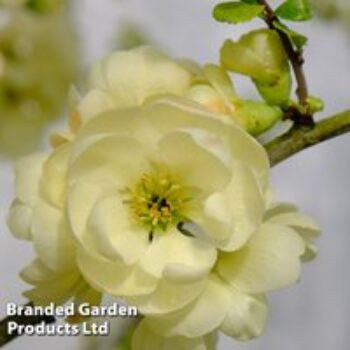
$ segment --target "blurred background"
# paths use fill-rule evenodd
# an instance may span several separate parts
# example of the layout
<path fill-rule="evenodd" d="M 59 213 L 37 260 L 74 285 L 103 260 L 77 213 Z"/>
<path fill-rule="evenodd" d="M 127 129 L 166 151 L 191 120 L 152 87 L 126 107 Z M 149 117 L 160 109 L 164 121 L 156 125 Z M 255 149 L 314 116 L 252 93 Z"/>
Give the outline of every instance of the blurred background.
<path fill-rule="evenodd" d="M 214 22 L 211 18 L 212 7 L 218 1 L 204 0 L 72 0 L 69 14 L 61 10 L 44 9 L 49 19 L 40 19 L 43 30 L 34 28 L 39 22 L 39 18 L 14 18 L 11 12 L 0 10 L 0 240 L 0 317 L 5 315 L 4 305 L 10 301 L 24 303 L 21 292 L 28 287 L 18 278 L 18 273 L 34 256 L 30 243 L 15 240 L 9 233 L 5 223 L 5 216 L 13 194 L 13 162 L 16 156 L 37 148 L 48 148 L 47 135 L 52 128 L 64 127 L 65 121 L 58 117 L 65 115 L 66 92 L 72 79 L 80 86 L 80 78 L 89 65 L 112 50 L 148 41 L 175 57 L 189 57 L 203 63 L 218 61 L 218 51 L 223 41 L 229 37 L 237 38 L 250 27 L 262 27 L 263 23 L 258 21 L 234 27 Z M 222 337 L 218 349 L 247 350 L 330 350 L 348 350 L 350 342 L 350 301 L 350 274 L 348 264 L 350 249 L 350 134 L 301 153 L 273 169 L 272 178 L 277 200 L 291 201 L 299 205 L 300 209 L 316 218 L 323 228 L 323 234 L 318 243 L 320 254 L 316 261 L 304 267 L 302 278 L 298 286 L 270 295 L 270 316 L 265 334 L 257 340 L 244 344 Z M 296 24 L 296 28 L 309 36 L 309 44 L 306 50 L 306 71 L 311 93 L 324 99 L 327 107 L 320 117 L 330 115 L 350 107 L 350 4 L 348 0 L 314 0 L 324 17 L 305 24 Z M 77 349 L 82 346 L 80 338 L 71 337 L 26 337 L 12 342 L 6 349 Z M 3 79 L 2 70 L 4 57 L 15 62 L 35 60 L 33 64 L 24 66 L 29 75 L 26 81 L 22 81 L 23 71 L 15 65 L 11 76 Z M 255 95 L 254 89 L 248 80 L 237 77 L 234 82 L 241 95 Z M 7 43 L 28 34 L 24 39 L 18 39 L 19 47 L 13 52 L 6 51 Z M 18 101 L 19 110 L 11 110 L 8 101 Z M 51 35 L 38 38 L 38 31 Z M 11 6 L 15 1 L 0 0 L 0 4 L 7 2 Z M 30 120 L 34 110 L 38 120 Z M 27 85 L 35 80 L 35 89 Z M 30 125 L 33 130 L 26 141 Z M 29 47 L 35 47 L 33 58 Z M 11 87 L 3 93 L 5 84 Z M 37 71 L 46 71 L 38 77 Z M 39 52 L 43 44 L 45 53 Z M 94 348 L 104 349 L 104 344 Z M 59 27 L 53 28 L 55 22 Z"/>

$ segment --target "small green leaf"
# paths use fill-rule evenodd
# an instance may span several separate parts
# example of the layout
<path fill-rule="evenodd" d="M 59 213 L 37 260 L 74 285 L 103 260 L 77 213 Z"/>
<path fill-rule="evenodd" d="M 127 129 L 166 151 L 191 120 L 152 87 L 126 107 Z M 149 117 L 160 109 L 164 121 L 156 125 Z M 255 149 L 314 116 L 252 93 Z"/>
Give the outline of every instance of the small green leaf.
<path fill-rule="evenodd" d="M 306 21 L 312 18 L 312 12 L 309 0 L 286 0 L 285 2 L 276 9 L 276 14 L 280 17 L 287 20 L 294 21 Z"/>
<path fill-rule="evenodd" d="M 249 4 L 259 4 L 259 1 L 257 0 L 243 0 L 241 1 Z"/>
<path fill-rule="evenodd" d="M 264 10 L 264 6 L 252 4 L 244 2 L 227 2 L 225 3 L 221 3 L 215 6 L 213 12 L 213 16 L 217 21 L 222 22 L 233 24 L 241 23 L 249 21 L 260 15 Z"/>
<path fill-rule="evenodd" d="M 309 111 L 313 114 L 323 111 L 325 105 L 323 100 L 317 97 L 313 96 L 309 96 L 307 99 L 307 103 Z"/>
<path fill-rule="evenodd" d="M 236 103 L 235 108 L 234 118 L 252 135 L 257 136 L 263 133 L 273 127 L 277 122 L 281 120 L 283 116 L 283 112 L 280 108 L 275 106 L 271 106 L 263 102 L 258 101 L 246 100 L 242 100 Z"/>
<path fill-rule="evenodd" d="M 289 67 L 286 67 L 284 72 L 280 75 L 279 79 L 272 84 L 265 84 L 260 82 L 256 80 L 253 80 L 259 93 L 269 105 L 280 106 L 284 106 L 288 102 L 291 92 L 292 82 Z"/>
<path fill-rule="evenodd" d="M 289 39 L 292 43 L 297 49 L 301 49 L 307 44 L 308 38 L 305 36 L 297 32 L 292 30 L 280 22 L 276 21 L 273 24 L 275 28 L 284 33 L 288 36 Z"/>
<path fill-rule="evenodd" d="M 31 10 L 40 13 L 46 13 L 51 12 L 57 9 L 58 7 L 63 5 L 63 1 L 61 0 L 27 0 L 26 2 L 26 6 Z"/>

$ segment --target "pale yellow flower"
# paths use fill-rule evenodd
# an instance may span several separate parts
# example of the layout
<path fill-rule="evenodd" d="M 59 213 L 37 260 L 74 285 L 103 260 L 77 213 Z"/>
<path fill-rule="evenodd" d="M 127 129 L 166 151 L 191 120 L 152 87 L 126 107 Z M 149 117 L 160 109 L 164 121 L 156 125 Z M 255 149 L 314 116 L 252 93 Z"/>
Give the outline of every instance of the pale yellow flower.
<path fill-rule="evenodd" d="M 23 238 L 32 237 L 38 255 L 50 269 L 64 270 L 74 264 L 75 244 L 72 233 L 78 245 L 78 264 L 85 278 L 97 289 L 119 297 L 145 296 L 137 301 L 144 311 L 167 312 L 181 307 L 195 298 L 201 291 L 209 273 L 216 261 L 217 247 L 227 250 L 238 250 L 249 238 L 260 224 L 265 207 L 263 195 L 267 185 L 268 162 L 263 148 L 239 127 L 223 123 L 198 105 L 168 98 L 136 108 L 115 110 L 98 115 L 80 129 L 74 140 L 57 147 L 49 157 L 33 156 L 18 163 L 17 198 L 10 212 L 9 223 L 14 233 Z M 224 205 L 226 188 L 238 190 L 231 205 L 233 221 L 224 213 L 217 218 L 216 205 Z M 185 236 L 180 227 L 185 222 L 197 223 L 205 231 L 203 239 Z M 164 298 L 172 294 L 174 298 Z"/>
<path fill-rule="evenodd" d="M 82 100 L 73 92 L 69 132 L 57 134 L 52 138 L 53 151 L 48 155 L 31 155 L 17 164 L 16 197 L 9 214 L 8 221 L 11 231 L 19 238 L 32 240 L 37 254 L 37 259 L 23 274 L 24 279 L 37 287 L 26 296 L 35 301 L 42 299 L 47 287 L 49 298 L 56 289 L 51 287 L 49 280 L 59 283 L 57 302 L 75 296 L 79 300 L 75 287 L 83 282 L 83 296 L 96 304 L 100 293 L 106 293 L 137 306 L 145 318 L 136 332 L 134 349 L 213 349 L 213 344 L 207 339 L 214 339 L 218 330 L 243 341 L 261 334 L 267 312 L 265 293 L 295 283 L 300 276 L 300 259 L 311 259 L 315 251 L 312 245 L 319 229 L 311 220 L 299 214 L 294 207 L 284 204 L 272 205 L 270 199 L 268 157 L 262 146 L 241 127 L 207 105 L 208 99 L 200 104 L 185 96 L 192 75 L 179 64 L 147 48 L 142 48 L 96 66 L 93 75 L 93 88 Z M 137 64 L 138 75 L 128 65 L 129 60 Z M 154 340 L 154 345 L 141 341 L 142 336 Z M 151 64 L 153 74 L 148 70 Z"/>
<path fill-rule="evenodd" d="M 124 297 L 138 305 L 143 313 L 162 313 L 178 309 L 193 300 L 201 291 L 216 260 L 218 247 L 225 250 L 238 250 L 249 238 L 260 224 L 264 211 L 263 193 L 267 184 L 268 164 L 264 150 L 239 127 L 219 121 L 198 105 L 179 100 L 167 98 L 134 109 L 121 109 L 98 115 L 80 129 L 72 146 L 65 146 L 69 159 L 67 184 L 62 185 L 66 191 L 68 219 L 73 232 L 81 246 L 78 255 L 79 266 L 87 280 L 96 288 L 116 296 Z M 223 194 L 228 188 L 237 188 L 235 199 L 230 202 L 232 212 L 229 220 L 225 213 L 216 218 L 216 205 L 224 205 L 225 198 Z M 203 230 L 203 237 L 189 237 L 181 228 L 182 224 L 195 224 Z M 198 235 L 195 231 L 190 230 L 189 235 Z"/>

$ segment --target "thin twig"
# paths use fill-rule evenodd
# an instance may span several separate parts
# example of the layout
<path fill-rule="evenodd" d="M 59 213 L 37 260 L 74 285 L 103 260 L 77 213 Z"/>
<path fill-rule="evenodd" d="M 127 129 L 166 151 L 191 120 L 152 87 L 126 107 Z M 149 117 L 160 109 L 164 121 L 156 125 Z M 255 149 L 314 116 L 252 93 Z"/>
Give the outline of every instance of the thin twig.
<path fill-rule="evenodd" d="M 316 123 L 314 127 L 300 127 L 294 128 L 287 133 L 265 145 L 265 148 L 269 156 L 271 167 L 279 163 L 297 153 L 307 148 L 346 133 L 350 131 L 350 109 L 339 114 Z"/>
<path fill-rule="evenodd" d="M 298 98 L 299 102 L 302 106 L 307 106 L 308 92 L 308 88 L 306 79 L 305 74 L 303 68 L 304 62 L 303 53 L 302 49 L 295 49 L 286 33 L 285 33 L 275 26 L 275 23 L 281 23 L 278 17 L 268 3 L 264 0 L 259 0 L 259 3 L 265 7 L 265 14 L 264 19 L 269 28 L 276 31 L 279 35 L 282 43 L 287 54 L 295 75 L 297 85 L 296 94 Z M 309 119 L 312 119 L 312 115 L 308 115 Z"/>
<path fill-rule="evenodd" d="M 20 325 L 36 325 L 45 322 L 46 324 L 55 323 L 55 318 L 51 316 L 25 316 L 13 315 L 15 316 L 10 316 L 0 321 L 0 347 L 4 346 L 11 341 L 19 336 L 19 334 L 15 332 L 12 334 L 8 334 L 8 326 L 9 322 L 15 322 Z M 25 305 L 28 306 L 33 306 L 32 302 Z"/>

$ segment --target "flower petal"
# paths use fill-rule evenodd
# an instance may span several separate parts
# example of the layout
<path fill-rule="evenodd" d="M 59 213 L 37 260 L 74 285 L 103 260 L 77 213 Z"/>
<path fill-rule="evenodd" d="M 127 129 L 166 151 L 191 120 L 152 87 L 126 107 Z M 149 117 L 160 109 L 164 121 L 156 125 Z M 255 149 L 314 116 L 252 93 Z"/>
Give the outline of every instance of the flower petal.
<path fill-rule="evenodd" d="M 23 280 L 27 283 L 35 285 L 35 284 L 39 284 L 41 282 L 56 278 L 55 277 L 55 273 L 51 270 L 38 259 L 35 259 L 20 272 L 20 275 Z"/>
<path fill-rule="evenodd" d="M 250 340 L 261 335 L 264 329 L 267 317 L 267 305 L 264 297 L 257 297 L 241 293 L 231 288 L 230 306 L 220 329 L 223 333 L 240 341 L 245 341 Z"/>
<path fill-rule="evenodd" d="M 43 172 L 41 184 L 41 192 L 44 198 L 52 205 L 58 208 L 63 208 L 64 206 L 67 187 L 67 181 L 66 181 L 68 165 L 68 161 L 71 149 L 69 143 L 56 148 L 54 151 L 48 158 L 45 162 L 43 168 Z"/>
<path fill-rule="evenodd" d="M 87 230 L 91 241 L 91 245 L 101 254 L 111 260 L 118 260 L 128 265 L 136 263 L 141 255 L 149 247 L 148 232 L 132 224 L 131 215 L 127 210 L 118 195 L 115 196 L 102 198 L 96 204 L 92 210 L 89 218 Z"/>
<path fill-rule="evenodd" d="M 148 106 L 147 118 L 152 124 L 156 128 L 162 132 L 167 132 L 184 128 L 196 128 L 220 135 L 230 151 L 231 157 L 239 163 L 246 164 L 253 172 L 258 180 L 259 186 L 263 193 L 267 189 L 270 167 L 266 151 L 258 142 L 239 126 L 233 123 L 227 122 L 227 117 L 221 118 L 222 116 L 215 114 L 209 112 L 200 105 L 195 103 L 191 103 L 186 99 L 175 97 L 169 97 L 152 101 Z"/>
<path fill-rule="evenodd" d="M 239 251 L 225 254 L 220 259 L 218 265 L 218 270 L 222 277 L 239 290 L 243 292 L 252 293 L 261 293 L 282 288 L 290 285 L 296 282 L 299 278 L 301 265 L 300 258 L 305 249 L 305 244 L 297 233 L 290 228 L 278 225 L 265 223 L 259 229 L 246 246 Z"/>
<path fill-rule="evenodd" d="M 117 52 L 111 55 L 94 68 L 91 81 L 92 86 L 108 91 L 114 95 L 118 108 L 127 106 L 140 105 L 149 97 L 158 95 L 169 94 L 181 95 L 190 84 L 191 80 L 191 74 L 184 69 L 177 63 L 158 51 L 146 46 L 144 46 L 128 51 L 123 51 Z"/>
<path fill-rule="evenodd" d="M 39 258 L 46 266 L 54 271 L 65 271 L 75 266 L 75 244 L 73 239 L 70 234 L 68 226 L 61 211 L 41 200 L 35 208 L 33 213 L 32 234 L 34 246 Z"/>
<path fill-rule="evenodd" d="M 285 203 L 275 202 L 277 203 L 272 203 L 266 212 L 264 217 L 264 221 L 266 221 L 275 216 L 279 214 L 287 213 L 292 212 L 297 212 L 298 208 L 293 204 L 289 203 Z"/>
<path fill-rule="evenodd" d="M 104 112 L 86 122 L 77 135 L 74 144 L 74 148 L 81 148 L 80 143 L 93 136 L 102 135 L 104 136 L 109 135 L 121 135 L 131 137 L 139 140 L 141 139 L 145 144 L 150 145 L 157 141 L 160 137 L 160 133 L 146 120 L 145 115 L 146 112 L 143 107 L 138 107 L 136 108 L 116 109 Z"/>
<path fill-rule="evenodd" d="M 87 252 L 82 249 L 78 249 L 77 259 L 78 265 L 82 273 L 91 286 L 98 290 L 113 295 L 111 296 L 121 297 L 138 296 L 148 294 L 152 292 L 156 288 L 158 280 L 139 269 L 137 265 L 133 266 L 134 267 L 124 265 L 118 262 L 112 262 L 101 257 Z"/>
<path fill-rule="evenodd" d="M 72 232 L 77 240 L 82 244 L 83 244 L 82 238 L 86 230 L 86 226 L 88 218 L 93 207 L 99 198 L 103 196 L 105 192 L 105 188 L 102 187 L 95 183 L 91 183 L 83 181 L 79 181 L 72 186 L 69 191 L 69 195 L 67 201 L 67 210 L 68 222 L 70 226 Z"/>
<path fill-rule="evenodd" d="M 7 224 L 10 230 L 15 237 L 19 239 L 27 240 L 31 240 L 31 226 L 33 211 L 31 207 L 25 204 L 20 200 L 16 198 L 12 204 L 7 217 Z"/>
<path fill-rule="evenodd" d="M 79 104 L 78 109 L 80 115 L 84 123 L 99 114 L 114 108 L 115 106 L 115 101 L 113 100 L 113 96 L 104 91 L 97 89 L 93 89 L 87 94 Z"/>
<path fill-rule="evenodd" d="M 79 285 L 81 278 L 79 272 L 75 269 L 60 273 L 55 273 L 54 271 L 48 270 L 46 266 L 36 259 L 31 264 L 21 271 L 21 278 L 25 281 L 36 286 L 32 289 L 24 292 L 23 295 L 37 305 L 46 305 L 53 302 L 59 304 L 63 303 L 73 296 Z"/>
<path fill-rule="evenodd" d="M 158 278 L 162 277 L 177 282 L 186 282 L 198 280 L 206 276 L 215 262 L 217 254 L 216 249 L 209 244 L 199 239 L 188 237 L 176 230 L 172 230 L 162 235 L 156 235 L 152 243 L 141 258 L 140 263 L 141 267 L 148 273 Z"/>
<path fill-rule="evenodd" d="M 15 170 L 15 182 L 16 196 L 23 202 L 27 204 L 34 205 L 38 197 L 39 189 L 39 185 L 40 179 L 42 174 L 43 164 L 47 157 L 47 155 L 39 153 L 37 153 L 23 158 L 16 163 Z"/>
<path fill-rule="evenodd" d="M 288 212 L 272 216 L 267 222 L 272 223 L 289 226 L 295 229 L 300 235 L 310 238 L 316 238 L 319 236 L 321 228 L 314 220 L 307 216 L 300 213 L 294 212 Z"/>
<path fill-rule="evenodd" d="M 207 343 L 204 338 L 193 338 L 177 337 L 165 338 L 158 335 L 151 330 L 147 325 L 146 321 L 141 321 L 134 333 L 132 341 L 132 349 L 135 350 L 209 350 L 213 349 L 211 345 Z"/>
<path fill-rule="evenodd" d="M 319 226 L 314 220 L 307 216 L 293 211 L 291 212 L 282 212 L 273 216 L 269 218 L 268 222 L 283 225 L 290 227 L 296 231 L 300 235 L 304 241 L 306 245 L 306 250 L 302 257 L 303 261 L 306 262 L 313 260 L 317 255 L 317 249 L 313 244 L 315 239 L 319 237 L 321 230 Z"/>
<path fill-rule="evenodd" d="M 180 182 L 192 187 L 199 187 L 205 193 L 211 193 L 221 189 L 229 182 L 229 171 L 221 160 L 195 142 L 191 135 L 185 132 L 173 132 L 166 135 L 159 143 L 160 156 L 169 167 L 173 173 L 180 178 Z"/>
<path fill-rule="evenodd" d="M 249 168 L 241 164 L 237 164 L 234 168 L 232 177 L 228 186 L 221 192 L 214 193 L 206 200 L 205 205 L 204 212 L 192 218 L 207 234 L 208 236 L 217 247 L 225 251 L 232 251 L 240 249 L 248 240 L 256 230 L 262 221 L 265 208 L 265 202 L 258 185 L 257 181 L 252 172 Z"/>
<path fill-rule="evenodd" d="M 158 283 L 157 287 L 153 292 L 148 295 L 128 298 L 128 302 L 133 305 L 136 305 L 141 313 L 145 315 L 161 315 L 178 310 L 182 308 L 194 300 L 204 290 L 207 280 L 205 279 L 186 284 L 173 282 L 161 278 Z"/>
<path fill-rule="evenodd" d="M 147 317 L 145 321 L 154 331 L 167 337 L 179 336 L 183 336 L 191 338 L 202 336 L 217 329 L 223 321 L 226 315 L 228 307 L 230 304 L 230 296 L 229 289 L 221 282 L 217 279 L 212 277 L 208 281 L 203 292 L 190 304 L 180 311 L 166 315 L 162 315 L 159 317 Z"/>
<path fill-rule="evenodd" d="M 98 139 L 85 147 L 81 151 L 70 164 L 69 179 L 72 183 L 78 179 L 83 179 L 86 181 L 95 181 L 101 184 L 109 184 L 117 186 L 121 184 L 126 186 L 133 181 L 136 181 L 143 171 L 147 169 L 147 153 L 144 146 L 135 139 L 125 136 L 107 136 Z"/>

